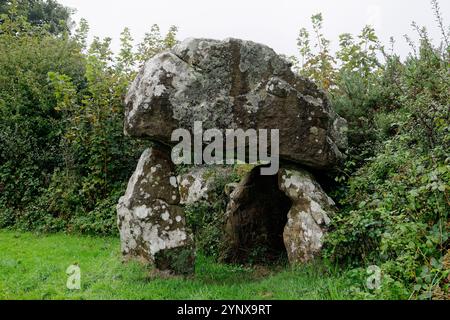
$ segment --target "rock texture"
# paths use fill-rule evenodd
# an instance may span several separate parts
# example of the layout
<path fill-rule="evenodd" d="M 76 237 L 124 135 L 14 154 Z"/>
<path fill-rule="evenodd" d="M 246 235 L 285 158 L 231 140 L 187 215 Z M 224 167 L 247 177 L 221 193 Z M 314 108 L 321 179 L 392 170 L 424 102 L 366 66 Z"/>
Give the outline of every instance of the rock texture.
<path fill-rule="evenodd" d="M 287 222 L 283 234 L 283 239 L 290 263 L 301 263 L 309 261 L 317 255 L 322 247 L 323 237 L 330 222 L 330 218 L 335 210 L 335 204 L 331 198 L 325 193 L 309 172 L 299 169 L 287 169 L 281 168 L 278 175 L 279 181 L 279 188 L 292 200 L 292 205 L 288 213 Z"/>
<path fill-rule="evenodd" d="M 211 128 L 226 129 L 280 129 L 280 157 L 314 168 L 322 169 L 331 167 L 343 158 L 342 150 L 346 148 L 346 121 L 334 113 L 324 93 L 318 89 L 312 82 L 293 73 L 290 63 L 267 46 L 248 41 L 229 39 L 222 41 L 206 39 L 187 39 L 170 50 L 159 54 L 147 62 L 134 81 L 126 98 L 126 109 L 125 132 L 133 137 L 145 137 L 170 145 L 174 145 L 170 140 L 173 129 L 181 128 L 192 130 L 194 121 L 202 121 L 204 130 Z"/>
<path fill-rule="evenodd" d="M 225 177 L 229 175 L 232 171 L 230 167 L 224 167 L 216 166 L 212 167 L 202 166 L 194 167 L 186 173 L 178 175 L 177 179 L 179 186 L 180 200 L 180 204 L 185 205 L 191 205 L 201 201 L 211 202 L 214 201 L 214 183 L 219 176 Z"/>
<path fill-rule="evenodd" d="M 121 197 L 117 206 L 118 220 L 118 225 L 120 233 L 122 252 L 126 259 L 138 259 L 159 269 L 172 271 L 183 274 L 193 273 L 194 263 L 194 249 L 192 236 L 186 228 L 184 212 L 181 206 L 177 180 L 173 170 L 173 165 L 167 151 L 154 147 L 144 151 L 140 159 L 136 169 L 129 182 L 125 195 Z"/>
<path fill-rule="evenodd" d="M 275 260 L 285 251 L 291 264 L 304 263 L 313 259 L 319 252 L 322 246 L 322 241 L 334 209 L 335 203 L 326 194 L 310 173 L 301 169 L 292 168 L 292 169 L 281 168 L 277 176 L 260 176 L 258 167 L 238 184 L 230 195 L 230 199 L 227 208 L 226 240 L 229 244 L 226 260 L 239 263 L 248 260 L 249 256 L 259 254 L 266 260 Z"/>

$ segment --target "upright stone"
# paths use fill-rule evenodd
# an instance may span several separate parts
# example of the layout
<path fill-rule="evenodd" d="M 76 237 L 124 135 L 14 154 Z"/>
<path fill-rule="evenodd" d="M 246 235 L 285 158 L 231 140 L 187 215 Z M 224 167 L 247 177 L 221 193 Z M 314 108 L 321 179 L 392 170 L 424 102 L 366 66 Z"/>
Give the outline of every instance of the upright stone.
<path fill-rule="evenodd" d="M 122 252 L 126 260 L 137 259 L 162 270 L 167 270 L 179 274 L 189 274 L 193 272 L 195 256 L 192 236 L 187 229 L 183 209 L 179 204 L 180 200 L 178 186 L 173 164 L 167 151 L 154 147 L 144 151 L 139 161 L 136 169 L 129 182 L 125 195 L 121 197 L 117 206 L 118 222 L 120 233 Z"/>
<path fill-rule="evenodd" d="M 322 189 L 311 174 L 301 169 L 288 169 L 282 168 L 279 172 L 279 188 L 292 200 L 292 205 L 288 213 L 287 223 L 284 229 L 283 237 L 289 260 L 291 264 L 307 262 L 317 256 L 322 247 L 323 239 L 330 221 L 330 216 L 334 211 L 335 203 Z"/>

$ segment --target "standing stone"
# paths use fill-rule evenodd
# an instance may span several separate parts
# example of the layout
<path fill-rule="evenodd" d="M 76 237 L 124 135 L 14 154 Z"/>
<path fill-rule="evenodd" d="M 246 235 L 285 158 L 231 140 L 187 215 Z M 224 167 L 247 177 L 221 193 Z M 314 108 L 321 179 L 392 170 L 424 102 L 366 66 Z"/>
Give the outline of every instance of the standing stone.
<path fill-rule="evenodd" d="M 186 227 L 185 217 L 180 202 L 178 186 L 173 164 L 167 151 L 154 147 L 144 151 L 134 173 L 130 179 L 125 195 L 121 197 L 117 206 L 118 222 L 120 233 L 122 252 L 126 260 L 137 259 L 154 266 L 158 269 L 172 271 L 179 274 L 191 274 L 194 270 L 194 251 L 193 238 Z"/>
<path fill-rule="evenodd" d="M 330 215 L 333 213 L 335 204 L 326 194 L 315 180 L 311 174 L 301 169 L 286 169 L 282 168 L 279 172 L 279 188 L 292 200 L 292 205 L 288 213 L 288 220 L 283 233 L 283 237 L 289 260 L 291 264 L 308 262 L 312 259 L 319 253 L 323 243 L 323 237 L 330 222 Z"/>

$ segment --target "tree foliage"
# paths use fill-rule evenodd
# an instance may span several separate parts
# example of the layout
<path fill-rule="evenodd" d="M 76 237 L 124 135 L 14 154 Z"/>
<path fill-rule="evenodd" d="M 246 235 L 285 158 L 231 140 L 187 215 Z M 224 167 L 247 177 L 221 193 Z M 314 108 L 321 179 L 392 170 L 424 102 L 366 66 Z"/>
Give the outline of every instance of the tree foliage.
<path fill-rule="evenodd" d="M 0 30 L 0 114 L 0 140 L 2 147 L 0 155 L 0 202 L 2 209 L 0 215 L 0 227 L 15 225 L 20 228 L 50 231 L 64 230 L 106 234 L 115 233 L 115 208 L 119 195 L 123 193 L 128 179 L 143 148 L 142 144 L 123 135 L 123 98 L 140 62 L 175 44 L 176 28 L 171 28 L 165 37 L 148 34 L 136 51 L 133 47 L 133 40 L 129 30 L 125 29 L 121 35 L 121 50 L 115 56 L 110 47 L 111 39 L 95 38 L 88 46 L 87 37 L 89 26 L 85 20 L 81 20 L 73 35 L 66 34 L 54 35 L 48 25 L 30 23 L 16 3 L 6 14 Z M 155 25 L 152 30 L 160 30 Z"/>
<path fill-rule="evenodd" d="M 47 28 L 50 33 L 58 35 L 69 32 L 72 26 L 71 16 L 74 11 L 71 9 L 60 4 L 54 0 L 0 0 L 0 15 L 14 14 L 24 18 L 29 23 L 34 26 Z"/>

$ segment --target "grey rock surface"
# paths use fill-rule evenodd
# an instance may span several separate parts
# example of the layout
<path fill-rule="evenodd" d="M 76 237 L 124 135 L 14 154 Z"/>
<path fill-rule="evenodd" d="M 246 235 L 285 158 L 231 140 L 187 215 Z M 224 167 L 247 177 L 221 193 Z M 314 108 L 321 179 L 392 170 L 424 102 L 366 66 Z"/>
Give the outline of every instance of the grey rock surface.
<path fill-rule="evenodd" d="M 288 213 L 288 220 L 283 233 L 283 239 L 290 263 L 304 263 L 313 259 L 321 250 L 323 243 L 323 237 L 326 233 L 330 220 L 335 209 L 335 203 L 323 190 L 311 174 L 304 170 L 298 169 L 288 169 L 282 168 L 279 172 L 279 188 L 291 199 L 292 203 L 291 207 Z"/>
<path fill-rule="evenodd" d="M 180 200 L 177 181 L 174 171 L 173 165 L 167 152 L 153 147 L 144 151 L 140 159 L 136 169 L 129 181 L 125 195 L 121 197 L 117 206 L 118 224 L 120 233 L 122 253 L 126 260 L 136 259 L 162 270 L 167 270 L 183 274 L 193 273 L 195 255 L 192 236 L 187 229 L 183 209 L 179 204 Z M 177 259 L 183 255 L 183 259 Z"/>
<path fill-rule="evenodd" d="M 333 166 L 343 158 L 343 151 L 346 147 L 346 121 L 333 111 L 324 92 L 320 90 L 310 81 L 295 74 L 291 69 L 291 64 L 267 46 L 249 41 L 230 38 L 222 41 L 206 39 L 188 39 L 180 43 L 170 50 L 161 53 L 150 59 L 140 71 L 128 92 L 126 102 L 125 132 L 131 136 L 149 139 L 173 146 L 175 142 L 170 142 L 173 129 L 184 128 L 192 131 L 194 121 L 203 121 L 203 129 L 280 129 L 280 158 L 318 169 L 327 169 Z"/>
<path fill-rule="evenodd" d="M 214 166 L 211 167 L 205 166 L 192 167 L 189 171 L 177 176 L 178 186 L 179 184 L 180 204 L 185 205 L 192 205 L 201 201 L 213 203 L 214 199 L 214 195 L 215 187 L 214 183 L 218 176 L 221 176 L 225 177 L 232 173 L 232 167 Z"/>

